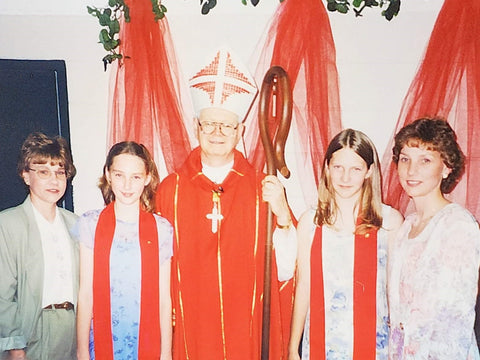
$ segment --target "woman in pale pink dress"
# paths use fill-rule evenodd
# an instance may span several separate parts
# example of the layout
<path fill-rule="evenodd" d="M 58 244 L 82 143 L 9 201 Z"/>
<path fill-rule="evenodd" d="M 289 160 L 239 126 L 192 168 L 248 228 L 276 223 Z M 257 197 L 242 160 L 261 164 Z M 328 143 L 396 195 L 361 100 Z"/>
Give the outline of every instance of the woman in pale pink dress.
<path fill-rule="evenodd" d="M 389 359 L 436 359 L 455 360 L 480 358 L 474 332 L 475 307 L 480 259 L 480 230 L 473 216 L 464 208 L 447 200 L 443 195 L 452 191 L 464 171 L 464 156 L 456 141 L 456 135 L 447 122 L 439 119 L 419 119 L 403 128 L 396 136 L 392 159 L 397 163 L 398 174 L 401 185 L 414 203 L 415 212 L 407 217 L 390 249 L 388 284 L 390 318 Z"/>

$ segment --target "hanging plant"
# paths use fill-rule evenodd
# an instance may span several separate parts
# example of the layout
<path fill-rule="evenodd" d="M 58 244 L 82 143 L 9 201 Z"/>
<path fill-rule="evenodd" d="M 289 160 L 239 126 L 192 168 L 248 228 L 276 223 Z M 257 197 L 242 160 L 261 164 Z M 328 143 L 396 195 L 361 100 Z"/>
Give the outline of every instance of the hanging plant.
<path fill-rule="evenodd" d="M 343 14 L 347 13 L 352 5 L 356 17 L 361 16 L 364 9 L 368 7 L 368 8 L 377 7 L 384 8 L 381 13 L 386 19 L 390 21 L 395 16 L 399 13 L 401 0 L 378 0 L 380 1 L 372 0 L 353 0 L 351 4 L 348 0 L 327 0 L 327 10 L 334 12 L 336 11 Z"/>
<path fill-rule="evenodd" d="M 124 56 L 117 51 L 121 41 L 119 37 L 120 27 L 120 19 L 123 15 L 124 20 L 126 23 L 130 22 L 130 11 L 124 0 L 109 0 L 107 8 L 100 8 L 87 6 L 87 10 L 89 14 L 97 18 L 102 28 L 99 34 L 99 43 L 101 43 L 108 54 L 102 58 L 105 70 L 107 69 L 107 65 L 116 60 L 121 60 Z M 152 11 L 155 21 L 162 19 L 167 11 L 166 7 L 161 4 L 161 0 L 150 0 L 152 4 Z"/>
<path fill-rule="evenodd" d="M 332 12 L 338 12 L 345 15 L 349 10 L 351 5 L 356 16 L 362 16 L 362 13 L 365 8 L 377 7 L 384 8 L 381 15 L 390 21 L 399 13 L 401 0 L 353 0 L 351 3 L 347 0 L 327 0 L 327 9 Z M 208 14 L 210 10 L 214 8 L 217 4 L 217 0 L 200 0 L 201 12 L 204 15 Z M 260 0 L 241 0 L 243 5 L 248 5 L 249 1 L 254 6 L 258 5 Z M 282 2 L 285 0 L 280 0 L 278 1 Z"/>
<path fill-rule="evenodd" d="M 130 11 L 124 0 L 109 0 L 107 8 L 100 8 L 87 6 L 88 13 L 97 18 L 102 28 L 99 35 L 99 41 L 108 53 L 102 60 L 104 64 L 104 69 L 115 60 L 121 61 L 125 56 L 117 51 L 121 41 L 119 37 L 120 27 L 120 18 L 123 16 L 125 23 L 130 22 Z M 401 0 L 354 0 L 350 2 L 349 0 L 327 0 L 327 9 L 332 12 L 338 12 L 342 14 L 347 14 L 352 5 L 355 16 L 362 16 L 363 9 L 377 7 L 383 9 L 381 14 L 389 21 L 399 13 Z M 167 8 L 161 4 L 161 0 L 150 0 L 152 4 L 152 11 L 155 21 L 161 20 L 165 15 Z M 217 5 L 217 0 L 200 0 L 201 13 L 205 15 Z M 255 7 L 261 0 L 240 0 L 244 6 L 250 3 Z M 279 0 L 280 3 L 286 0 Z"/>

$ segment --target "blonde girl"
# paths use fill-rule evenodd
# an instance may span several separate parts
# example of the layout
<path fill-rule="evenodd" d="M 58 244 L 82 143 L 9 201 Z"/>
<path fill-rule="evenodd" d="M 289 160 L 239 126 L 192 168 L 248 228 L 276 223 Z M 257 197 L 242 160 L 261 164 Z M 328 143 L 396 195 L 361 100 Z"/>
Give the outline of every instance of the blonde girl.
<path fill-rule="evenodd" d="M 298 256 L 297 283 L 289 349 L 289 360 L 308 359 L 387 359 L 388 331 L 388 314 L 386 296 L 386 261 L 388 241 L 403 220 L 399 212 L 382 203 L 380 167 L 376 150 L 370 139 L 359 130 L 345 129 L 332 139 L 326 151 L 318 192 L 319 196 L 317 208 L 302 215 L 298 227 Z M 301 343 L 301 358 L 298 351 Z"/>

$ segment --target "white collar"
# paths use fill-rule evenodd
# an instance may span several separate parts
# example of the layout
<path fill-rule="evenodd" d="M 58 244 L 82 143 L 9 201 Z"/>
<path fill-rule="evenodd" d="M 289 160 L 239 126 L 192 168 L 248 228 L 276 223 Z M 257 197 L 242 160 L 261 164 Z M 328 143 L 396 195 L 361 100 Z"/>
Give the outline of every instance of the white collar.
<path fill-rule="evenodd" d="M 218 167 L 212 167 L 202 163 L 202 173 L 209 179 L 213 182 L 217 184 L 221 184 L 225 179 L 232 168 L 233 168 L 234 160 L 232 160 L 232 161 L 222 166 Z"/>

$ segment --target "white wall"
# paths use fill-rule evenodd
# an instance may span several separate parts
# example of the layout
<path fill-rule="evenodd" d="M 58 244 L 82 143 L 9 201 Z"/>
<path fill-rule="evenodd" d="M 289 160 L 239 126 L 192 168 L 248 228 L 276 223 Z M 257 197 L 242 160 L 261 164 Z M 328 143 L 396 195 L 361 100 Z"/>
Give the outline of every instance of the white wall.
<path fill-rule="evenodd" d="M 65 59 L 67 66 L 67 73 L 70 121 L 73 154 L 78 173 L 74 181 L 74 201 L 77 214 L 103 205 L 96 183 L 101 173 L 105 153 L 109 72 L 104 73 L 101 58 L 106 54 L 97 42 L 99 27 L 95 19 L 86 13 L 86 5 L 102 6 L 107 0 L 46 0 L 42 1 L 12 0 L 0 0 L 0 58 L 25 59 Z M 329 12 L 337 54 L 343 122 L 344 126 L 356 128 L 368 134 L 376 144 L 381 156 L 395 125 L 402 101 L 418 66 L 443 0 L 404 0 L 398 17 L 390 22 L 381 17 L 377 9 L 363 11 L 366 15 L 356 19 L 352 13 L 345 15 Z M 241 5 L 241 0 L 221 0 L 208 16 L 200 15 L 199 0 L 164 0 L 181 70 L 185 79 L 202 65 L 205 56 L 221 45 L 228 45 L 249 64 L 253 73 L 256 64 L 251 64 L 252 56 L 273 13 L 278 5 L 278 0 L 261 0 L 257 7 Z M 300 199 L 298 179 L 294 179 L 288 185 L 289 196 L 293 199 L 296 214 L 300 213 L 305 206 Z M 290 145 L 290 151 L 294 151 L 294 145 Z"/>

